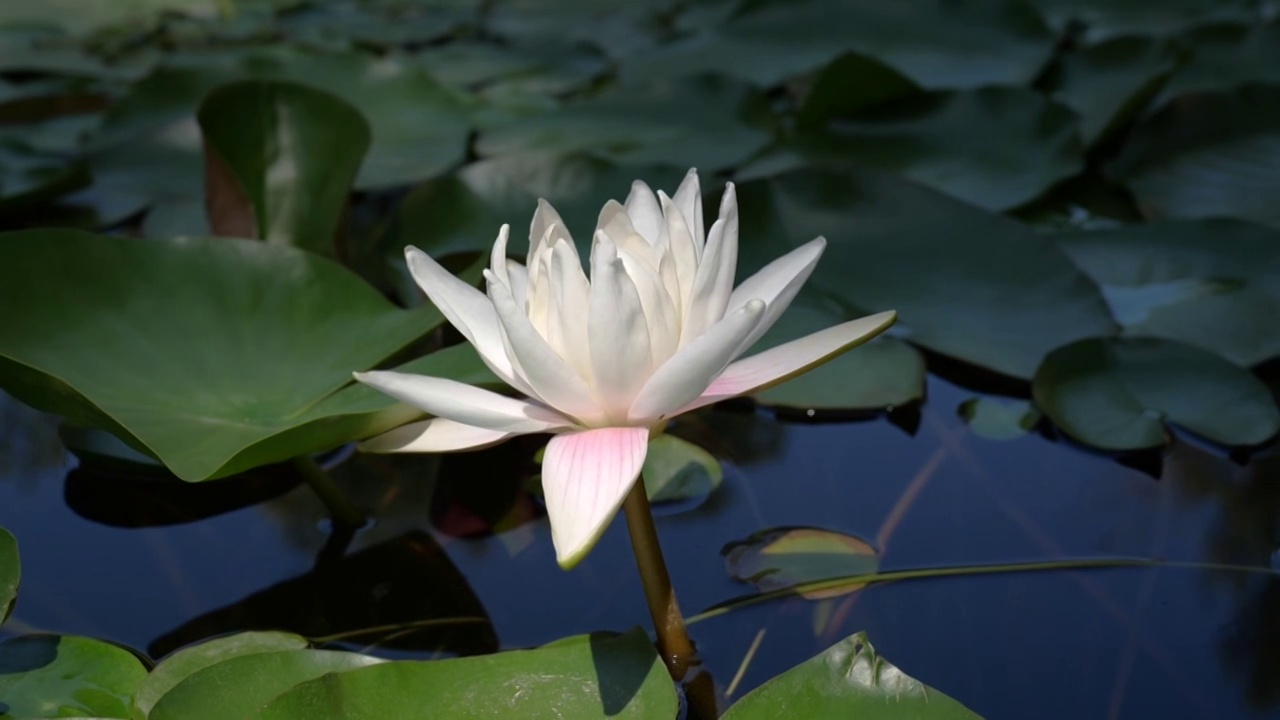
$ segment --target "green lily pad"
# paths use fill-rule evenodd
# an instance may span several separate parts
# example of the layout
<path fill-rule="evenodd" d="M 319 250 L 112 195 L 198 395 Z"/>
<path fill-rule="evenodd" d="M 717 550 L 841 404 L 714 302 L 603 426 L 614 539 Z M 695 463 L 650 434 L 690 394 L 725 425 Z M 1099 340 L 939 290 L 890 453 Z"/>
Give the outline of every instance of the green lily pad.
<path fill-rule="evenodd" d="M 772 679 L 743 697 L 722 716 L 724 720 L 772 720 L 791 717 L 820 718 L 854 717 L 867 720 L 910 718 L 914 720 L 971 720 L 979 717 L 959 702 L 909 676 L 877 654 L 864 633 L 857 633 L 816 656 Z"/>
<path fill-rule="evenodd" d="M 1084 163 L 1077 119 L 1071 111 L 1028 89 L 995 87 L 966 91 L 919 94 L 836 120 L 823 129 L 801 133 L 792 140 L 794 157 L 791 162 L 769 157 L 758 163 L 772 169 L 827 163 L 845 165 L 851 161 L 897 173 L 981 207 L 993 210 L 1006 210 L 1032 200 L 1055 183 L 1078 172 Z M 744 169 L 743 178 L 761 175 L 759 166 Z"/>
<path fill-rule="evenodd" d="M 29 405 L 62 415 L 79 424 L 100 426 L 161 461 L 183 480 L 198 481 L 332 447 L 406 422 L 419 414 L 351 381 L 350 372 L 372 367 L 442 321 L 435 309 L 398 310 L 355 276 L 334 263 L 296 249 L 251 241 L 204 238 L 146 241 L 61 230 L 33 230 L 0 235 L 0 314 L 10 319 L 0 327 L 0 386 Z"/>
<path fill-rule="evenodd" d="M 1245 222 L 1226 219 L 1210 219 L 1123 226 L 1113 230 L 1056 234 L 1055 240 L 1074 262 L 1098 284 L 1126 334 L 1172 339 L 1205 348 L 1243 366 L 1256 365 L 1280 355 L 1280 337 L 1272 330 L 1280 311 L 1280 232 Z"/>
<path fill-rule="evenodd" d="M 1280 194 L 1280 87 L 1256 85 L 1231 92 L 1185 93 L 1136 129 L 1113 170 L 1132 191 L 1143 213 L 1150 219 L 1177 218 L 1234 217 L 1280 227 L 1280 205 L 1274 201 Z"/>
<path fill-rule="evenodd" d="M 328 674 L 337 674 L 381 663 L 381 659 L 352 652 L 300 649 L 240 654 L 214 663 L 196 671 L 181 680 L 159 699 L 147 716 L 148 720 L 217 720 L 249 717 L 272 700 L 295 686 Z"/>
<path fill-rule="evenodd" d="M 445 84 L 460 88 L 476 88 L 481 96 L 492 100 L 497 95 L 508 96 L 517 91 L 530 95 L 540 93 L 545 96 L 559 95 L 584 88 L 591 80 L 607 70 L 603 55 L 577 45 L 565 45 L 552 42 L 521 46 L 500 45 L 486 42 L 455 41 L 447 44 L 428 48 L 414 56 L 415 61 L 428 70 L 431 75 Z"/>
<path fill-rule="evenodd" d="M 1056 347 L 1084 337 L 1112 334 L 1116 329 L 1107 306 L 1095 285 L 1049 240 L 1013 220 L 978 209 L 895 176 L 851 167 L 846 171 L 808 169 L 742 185 L 738 188 L 744 238 L 740 250 L 741 277 L 813 237 L 824 234 L 830 244 L 806 287 L 821 294 L 849 320 L 887 309 L 897 309 L 900 318 L 890 334 L 936 351 L 1013 377 L 1029 379 L 1044 356 Z"/>
<path fill-rule="evenodd" d="M 968 399 L 960 404 L 957 412 L 975 434 L 988 440 L 1011 440 L 1025 435 L 1034 428 L 1041 418 L 1041 412 L 1027 401 L 1013 400 L 1001 400 L 990 397 Z"/>
<path fill-rule="evenodd" d="M 156 25 L 165 13 L 183 13 L 215 18 L 225 6 L 216 0 L 131 0 L 127 2 L 84 3 L 77 0 L 49 0 L 41 3 L 6 3 L 0 7 L 0 26 L 30 26 L 56 28 L 72 35 L 85 35 L 108 28 L 129 27 L 143 29 Z"/>
<path fill-rule="evenodd" d="M 214 234 L 258 238 L 267 242 L 297 246 L 329 257 L 335 256 L 335 238 L 348 203 L 350 190 L 370 141 L 369 126 L 359 111 L 336 96 L 299 84 L 269 81 L 249 81 L 222 86 L 207 95 L 197 114 L 205 142 L 205 200 Z"/>
<path fill-rule="evenodd" d="M 879 410 L 906 405 L 924 399 L 926 363 L 919 352 L 906 343 L 889 337 L 881 336 L 779 385 L 752 396 L 756 401 L 766 406 L 815 411 L 850 410 Z M 839 308 L 812 293 L 802 291 L 779 322 L 762 338 L 752 353 L 831 327 L 845 320 Z"/>
<path fill-rule="evenodd" d="M 1164 88 L 1162 98 L 1167 100 L 1189 92 L 1223 91 L 1236 89 L 1252 84 L 1280 84 L 1280 27 L 1273 22 L 1245 25 L 1224 25 L 1204 28 L 1192 35 L 1193 49 L 1190 58 L 1179 67 Z"/>
<path fill-rule="evenodd" d="M 36 153 L 23 149 L 0 145 L 0 213 L 9 213 L 24 206 L 49 201 L 82 187 L 88 181 L 83 168 L 52 156 Z"/>
<path fill-rule="evenodd" d="M 759 531 L 742 541 L 731 543 L 722 550 L 728 574 L 737 580 L 755 585 L 763 592 L 785 589 L 801 584 L 871 574 L 877 572 L 879 561 L 877 550 L 861 539 L 847 534 L 815 528 L 786 527 Z M 856 591 L 866 585 L 860 581 L 834 587 L 803 592 L 800 596 L 813 600 L 836 597 Z"/>
<path fill-rule="evenodd" d="M 7 620 L 14 606 L 21 577 L 21 568 L 17 540 L 5 529 L 0 526 L 0 624 Z"/>
<path fill-rule="evenodd" d="M 1156 3 L 1145 0 L 1031 0 L 1031 4 L 1039 8 L 1050 25 L 1061 31 L 1074 23 L 1084 25 L 1086 40 L 1096 42 L 1125 35 L 1166 37 L 1176 35 L 1199 26 L 1228 22 L 1247 22 L 1256 18 L 1254 3 L 1249 0 L 1162 0 Z"/>
<path fill-rule="evenodd" d="M 1172 423 L 1210 441 L 1232 446 L 1249 446 L 1262 443 L 1280 431 L 1280 411 L 1266 386 L 1251 373 L 1211 352 L 1173 341 L 1157 339 L 1101 338 L 1078 341 L 1052 352 L 1037 371 L 1032 387 L 1036 403 L 1063 432 L 1085 444 L 1108 450 L 1136 450 L 1162 446 L 1167 440 L 1166 423 Z"/>
<path fill-rule="evenodd" d="M 1081 120 L 1081 133 L 1086 144 L 1090 146 L 1110 136 L 1140 113 L 1162 88 L 1177 63 L 1177 53 L 1170 43 L 1143 37 L 1123 37 L 1082 48 L 1066 56 L 1063 61 L 1056 97 L 1077 113 Z"/>
<path fill-rule="evenodd" d="M 281 632 L 244 632 L 203 642 L 180 650 L 167 657 L 155 667 L 140 684 L 133 698 L 132 713 L 133 720 L 145 720 L 157 702 L 177 685 L 188 677 L 203 669 L 232 658 L 252 654 L 306 649 L 309 642 L 300 636 Z"/>
<path fill-rule="evenodd" d="M 148 671 L 137 657 L 121 647 L 93 639 L 75 636 L 30 635 L 8 639 L 0 645 L 0 718 L 61 718 L 83 716 L 98 718 L 129 719 L 129 700 Z"/>
<path fill-rule="evenodd" d="M 649 500 L 656 503 L 677 501 L 707 497 L 721 485 L 724 476 L 723 469 L 717 459 L 705 450 L 683 439 L 668 434 L 664 434 L 650 440 L 642 471 L 642 476 Z"/>
<path fill-rule="evenodd" d="M 697 33 L 653 51 L 623 69 L 624 76 L 654 78 L 715 72 L 767 86 L 822 66 L 849 50 L 886 64 L 925 88 L 974 88 L 989 85 L 1027 85 L 1049 58 L 1054 39 L 1037 14 L 1024 4 L 1010 0 L 981 0 L 961 4 L 942 0 L 899 0 L 889 3 L 832 0 L 753 2 L 722 25 L 700 28 Z"/>
<path fill-rule="evenodd" d="M 303 717 L 319 720 L 366 717 L 510 718 L 670 718 L 676 715 L 678 703 L 673 684 L 646 634 L 638 629 L 621 636 L 575 636 L 538 649 L 510 651 L 492 655 L 447 660 L 390 662 L 340 674 L 333 674 L 302 684 L 277 698 L 253 716 L 254 720 L 292 720 Z"/>
<path fill-rule="evenodd" d="M 897 71 L 871 58 L 855 53 L 845 53 L 830 63 L 816 74 L 804 96 L 796 115 L 796 126 L 807 129 L 821 128 L 833 120 L 854 115 L 869 108 L 920 93 L 922 89 L 914 82 Z"/>
<path fill-rule="evenodd" d="M 767 131 L 748 124 L 744 119 L 759 100 L 750 88 L 731 81 L 713 78 L 657 81 L 641 87 L 618 86 L 590 98 L 565 104 L 556 110 L 531 117 L 517 117 L 488 124 L 482 129 L 475 148 L 483 156 L 508 155 L 527 152 L 584 153 L 626 165 L 664 164 L 712 171 L 738 164 L 765 145 L 771 137 Z"/>

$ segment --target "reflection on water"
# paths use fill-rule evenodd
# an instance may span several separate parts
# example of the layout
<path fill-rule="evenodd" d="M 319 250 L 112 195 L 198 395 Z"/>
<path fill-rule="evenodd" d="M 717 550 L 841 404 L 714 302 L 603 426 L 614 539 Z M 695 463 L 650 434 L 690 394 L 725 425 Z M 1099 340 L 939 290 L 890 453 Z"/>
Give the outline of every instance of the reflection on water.
<path fill-rule="evenodd" d="M 657 520 L 682 602 L 689 614 L 749 591 L 726 576 L 720 548 L 763 528 L 793 525 L 820 527 L 869 539 L 881 550 L 883 570 L 1065 558 L 1136 556 L 1269 568 L 1280 541 L 1280 458 L 1273 452 L 1243 465 L 1182 442 L 1163 455 L 1161 479 L 1034 433 L 1003 442 L 974 437 L 955 411 L 972 394 L 933 378 L 914 435 L 884 420 L 829 424 L 779 423 L 759 413 L 721 410 L 697 415 L 672 429 L 729 461 L 724 485 L 704 504 Z M 864 629 L 889 660 L 989 717 L 1199 717 L 1280 717 L 1280 577 L 1208 567 L 1119 569 L 941 578 L 885 584 L 831 600 L 759 604 L 693 625 L 692 632 L 722 691 L 757 641 L 734 698 L 855 630 Z M 4 401 L 0 479 L 0 520 L 22 543 L 25 579 L 10 632 L 33 628 L 101 636 L 137 647 L 163 646 L 278 616 L 300 587 L 317 582 L 317 560 L 327 540 L 322 506 L 301 486 L 260 504 L 194 522 L 126 529 L 89 521 L 68 508 L 62 493 L 69 464 L 57 447 L 55 422 Z M 524 491 L 534 446 L 513 444 L 483 453 L 445 458 L 358 456 L 335 470 L 335 480 L 376 522 L 353 538 L 344 563 L 388 553 L 398 561 L 338 574 L 348 595 L 335 605 L 310 605 L 349 618 L 312 618 L 329 628 L 429 614 L 431 579 L 399 562 L 424 547 L 463 583 L 466 612 L 487 615 L 502 647 L 530 646 L 569 634 L 642 625 L 648 618 L 620 520 L 578 570 L 559 571 L 538 503 Z M 391 605 L 377 606 L 392 581 L 400 581 Z"/>

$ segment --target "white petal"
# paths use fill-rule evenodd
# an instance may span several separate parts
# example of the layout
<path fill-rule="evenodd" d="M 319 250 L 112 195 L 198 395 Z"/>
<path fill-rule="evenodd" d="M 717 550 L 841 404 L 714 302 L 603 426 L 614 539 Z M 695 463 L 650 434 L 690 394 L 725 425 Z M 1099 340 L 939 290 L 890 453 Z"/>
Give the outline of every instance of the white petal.
<path fill-rule="evenodd" d="M 681 349 L 664 364 L 656 370 L 637 396 L 630 410 L 629 422 L 648 423 L 671 417 L 677 409 L 698 398 L 732 360 L 744 338 L 749 335 L 765 314 L 765 306 L 762 301 L 753 300 L 721 321 Z"/>
<path fill-rule="evenodd" d="M 479 290 L 454 276 L 425 253 L 415 247 L 406 247 L 406 259 L 412 276 L 431 301 L 460 333 L 475 347 L 488 367 L 503 380 L 513 385 L 514 373 L 503 346 L 496 313 L 490 300 Z"/>
<path fill-rule="evenodd" d="M 553 299 L 548 316 L 548 343 L 590 387 L 593 382 L 588 327 L 588 312 L 590 293 L 590 284 L 582 269 L 578 256 L 566 240 L 559 240 L 553 250 L 550 272 Z"/>
<path fill-rule="evenodd" d="M 647 323 L 651 357 L 650 367 L 657 367 L 673 354 L 678 347 L 680 322 L 676 307 L 664 286 L 658 270 L 636 259 L 634 255 L 619 248 L 618 255 L 637 292 Z"/>
<path fill-rule="evenodd" d="M 698 267 L 699 250 L 695 248 L 693 238 L 683 213 L 665 194 L 659 193 L 668 233 L 668 254 L 674 265 L 679 288 L 678 297 L 680 311 L 682 316 L 686 313 L 693 294 L 693 287 Z"/>
<path fill-rule="evenodd" d="M 410 423 L 358 443 L 358 449 L 364 452 L 381 453 L 406 453 L 410 452 L 433 453 L 478 449 L 492 445 L 514 436 L 514 433 L 468 425 L 444 418 L 432 418 L 427 420 Z"/>
<path fill-rule="evenodd" d="M 826 247 L 826 239 L 819 237 L 770 263 L 739 285 L 730 296 L 726 313 L 732 312 L 752 299 L 760 299 L 766 303 L 766 313 L 760 324 L 746 340 L 739 352 L 745 352 L 774 324 L 790 304 L 809 277 Z"/>
<path fill-rule="evenodd" d="M 526 267 L 513 260 L 507 260 L 507 274 L 511 290 L 518 306 L 522 308 L 527 312 L 527 303 L 528 271 Z"/>
<path fill-rule="evenodd" d="M 799 375 L 878 335 L 893 324 L 896 319 L 896 311 L 886 311 L 838 325 L 780 345 L 733 363 L 694 401 L 682 408 L 683 412 L 741 395 L 761 391 Z"/>
<path fill-rule="evenodd" d="M 586 383 L 551 347 L 516 304 L 508 288 L 497 281 L 490 271 L 485 273 L 489 283 L 489 293 L 502 325 L 513 362 L 536 396 L 559 411 L 584 423 L 596 423 L 602 418 L 599 407 Z"/>
<path fill-rule="evenodd" d="M 681 345 L 687 344 L 722 318 L 732 292 L 738 252 L 738 216 L 734 184 L 728 183 L 722 198 L 719 217 L 712 227 L 700 261 L 694 283 L 693 292 L 682 330 Z"/>
<path fill-rule="evenodd" d="M 491 252 L 490 269 L 501 281 L 505 285 L 510 286 L 509 277 L 507 271 L 508 262 L 507 257 L 507 250 L 509 231 L 509 225 L 503 224 Z"/>
<path fill-rule="evenodd" d="M 695 256 L 700 259 L 703 249 L 706 229 L 704 224 L 700 186 L 696 168 L 689 170 L 674 196 L 675 204 L 682 214 L 694 242 Z"/>
<path fill-rule="evenodd" d="M 609 417 L 616 421 L 624 420 L 632 400 L 647 379 L 652 369 L 648 326 L 639 295 L 612 243 L 603 233 L 598 233 L 593 254 L 590 299 L 588 311 L 588 326 L 591 356 L 597 396 Z"/>
<path fill-rule="evenodd" d="M 606 529 L 639 476 L 646 455 L 649 430 L 643 427 L 610 427 L 556 435 L 548 444 L 542 466 L 542 484 L 558 562 L 563 569 L 573 568 L 592 548 Z"/>
<path fill-rule="evenodd" d="M 550 431 L 574 427 L 573 421 L 546 407 L 524 400 L 508 397 L 453 380 L 442 378 L 390 371 L 371 371 L 366 373 L 353 373 L 356 379 L 394 398 L 428 413 L 468 425 L 511 433 L 526 433 Z"/>
<path fill-rule="evenodd" d="M 660 245 L 666 228 L 662 212 L 653 192 L 647 184 L 637 179 L 632 185 L 631 190 L 624 204 L 625 209 L 635 230 L 651 245 Z"/>
<path fill-rule="evenodd" d="M 567 227 L 554 207 L 544 199 L 540 198 L 531 223 L 530 229 L 529 248 L 527 256 L 526 266 L 532 267 L 534 256 L 543 242 L 549 239 L 553 241 L 558 238 L 551 237 L 551 227 L 556 225 L 555 234 L 568 240 L 572 246 L 572 240 Z"/>

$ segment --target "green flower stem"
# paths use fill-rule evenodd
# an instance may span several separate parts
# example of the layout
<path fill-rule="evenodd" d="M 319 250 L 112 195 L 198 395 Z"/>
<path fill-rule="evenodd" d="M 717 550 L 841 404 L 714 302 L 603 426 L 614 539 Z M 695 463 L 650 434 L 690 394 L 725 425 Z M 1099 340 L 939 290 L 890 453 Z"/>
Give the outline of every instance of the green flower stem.
<path fill-rule="evenodd" d="M 335 525 L 339 527 L 353 529 L 361 527 L 366 523 L 366 517 L 352 505 L 337 487 L 327 473 L 309 455 L 293 458 L 292 464 L 299 472 L 327 509 Z"/>

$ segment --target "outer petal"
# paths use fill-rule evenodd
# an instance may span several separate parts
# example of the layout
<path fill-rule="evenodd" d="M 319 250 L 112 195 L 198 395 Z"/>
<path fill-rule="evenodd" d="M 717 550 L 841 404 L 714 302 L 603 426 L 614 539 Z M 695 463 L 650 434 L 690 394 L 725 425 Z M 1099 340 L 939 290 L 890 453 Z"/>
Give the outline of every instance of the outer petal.
<path fill-rule="evenodd" d="M 433 303 L 450 322 L 477 350 L 485 362 L 500 378 L 511 383 L 514 377 L 513 369 L 505 353 L 499 329 L 497 315 L 489 299 L 479 290 L 454 276 L 425 253 L 414 247 L 406 247 L 406 259 L 412 276 Z"/>
<path fill-rule="evenodd" d="M 644 427 L 610 427 L 556 435 L 548 444 L 542 465 L 542 481 L 557 559 L 562 568 L 569 569 L 581 561 L 602 535 L 639 476 L 646 455 L 649 430 Z"/>
<path fill-rule="evenodd" d="M 704 243 L 706 229 L 704 223 L 700 185 L 696 168 L 689 170 L 673 198 L 676 206 L 682 214 L 686 225 L 690 230 L 696 257 L 701 259 Z"/>
<path fill-rule="evenodd" d="M 450 379 L 390 371 L 373 371 L 365 373 L 352 373 L 356 379 L 396 399 L 431 414 L 468 425 L 511 433 L 529 433 L 561 430 L 574 427 L 576 423 L 557 412 L 538 404 L 505 396 Z"/>
<path fill-rule="evenodd" d="M 722 318 L 732 291 L 737 262 L 738 248 L 738 215 L 734 185 L 729 182 L 722 198 L 719 218 L 713 225 L 699 263 L 681 337 L 681 346 L 687 344 Z"/>
<path fill-rule="evenodd" d="M 697 399 L 679 410 L 683 412 L 741 395 L 766 389 L 801 374 L 878 335 L 896 321 L 896 311 L 886 311 L 835 326 L 769 349 L 729 365 Z"/>
<path fill-rule="evenodd" d="M 383 453 L 395 453 L 416 452 L 435 453 L 484 448 L 504 440 L 516 434 L 468 425 L 444 418 L 433 418 L 426 420 L 407 424 L 358 443 L 358 449 L 364 452 Z"/>
<path fill-rule="evenodd" d="M 826 239 L 819 237 L 773 261 L 739 285 L 730 296 L 725 313 L 730 313 L 753 299 L 763 300 L 766 304 L 766 312 L 761 322 L 745 342 L 740 352 L 746 351 L 775 323 L 789 305 L 812 272 L 826 247 Z"/>
<path fill-rule="evenodd" d="M 656 370 L 636 397 L 629 412 L 629 421 L 646 424 L 667 418 L 684 405 L 698 398 L 736 355 L 743 341 L 759 323 L 765 311 L 765 304 L 759 300 L 752 300 L 682 348 L 664 364 Z"/>
<path fill-rule="evenodd" d="M 649 330 L 639 295 L 612 243 L 598 232 L 592 259 L 592 272 L 588 318 L 590 349 L 597 396 L 611 420 L 618 422 L 624 421 L 632 400 L 652 372 Z"/>

